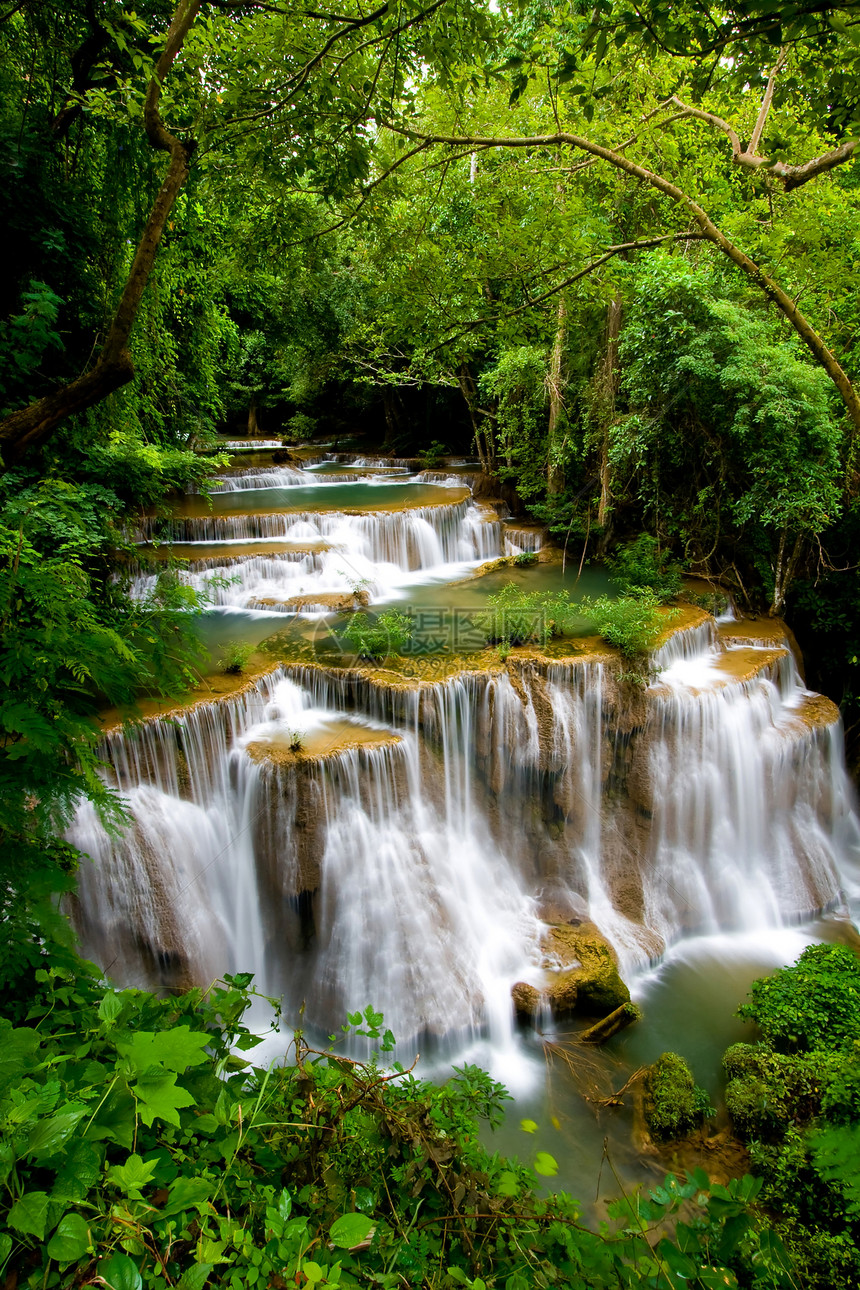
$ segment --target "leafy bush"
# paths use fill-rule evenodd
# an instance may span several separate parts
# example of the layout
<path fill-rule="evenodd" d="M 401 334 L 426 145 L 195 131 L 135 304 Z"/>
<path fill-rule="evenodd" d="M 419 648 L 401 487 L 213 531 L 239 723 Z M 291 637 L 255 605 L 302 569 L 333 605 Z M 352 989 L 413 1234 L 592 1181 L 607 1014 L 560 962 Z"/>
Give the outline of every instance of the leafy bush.
<path fill-rule="evenodd" d="M 359 657 L 371 660 L 381 659 L 389 655 L 402 653 L 404 646 L 411 641 L 414 631 L 414 621 L 408 616 L 393 609 L 380 614 L 374 619 L 363 613 L 355 613 L 349 623 L 341 632 Z"/>
<path fill-rule="evenodd" d="M 561 635 L 578 616 L 578 610 L 567 594 L 537 591 L 529 592 L 511 580 L 497 592 L 488 596 L 488 604 L 492 607 L 482 615 L 481 620 L 488 644 L 519 645 L 532 642 L 545 644 L 552 635 Z"/>
<path fill-rule="evenodd" d="M 755 1044 L 735 1044 L 723 1058 L 727 1076 L 726 1103 L 736 1131 L 748 1143 L 754 1167 L 764 1180 L 763 1201 L 780 1216 L 778 1228 L 798 1263 L 800 1284 L 819 1290 L 855 1287 L 860 1281 L 860 962 L 854 950 L 836 945 L 808 946 L 796 963 L 752 984 L 750 1001 L 739 1009 L 740 1015 L 757 1023 L 762 1038 Z"/>
<path fill-rule="evenodd" d="M 318 419 L 304 412 L 297 412 L 286 422 L 286 432 L 283 438 L 285 446 L 311 440 L 318 433 Z"/>
<path fill-rule="evenodd" d="M 843 1049 L 849 1048 L 860 1036 L 860 960 L 854 950 L 846 946 L 821 944 L 809 946 L 802 954 L 795 965 L 755 982 L 751 989 L 751 1001 L 739 1007 L 739 1016 L 756 1022 L 766 1043 L 779 1052 Z"/>
<path fill-rule="evenodd" d="M 625 658 L 640 658 L 653 647 L 667 623 L 678 611 L 661 614 L 659 610 L 660 601 L 655 592 L 643 590 L 640 594 L 613 599 L 605 596 L 596 598 L 584 597 L 578 604 L 579 611 L 593 623 L 606 642 L 618 649 Z"/>
<path fill-rule="evenodd" d="M 438 440 L 434 440 L 428 447 L 422 450 L 419 460 L 422 470 L 432 470 L 438 467 L 444 458 L 450 455 L 450 449 Z"/>
<path fill-rule="evenodd" d="M 562 1283 L 576 1290 L 685 1284 L 737 1287 L 736 1266 L 749 1285 L 785 1286 L 781 1248 L 753 1210 L 758 1184 L 751 1177 L 713 1188 L 700 1170 L 683 1184 L 671 1177 L 649 1194 L 612 1204 L 599 1233 L 582 1226 L 578 1204 L 565 1195 L 538 1196 L 533 1171 L 482 1147 L 478 1131 L 499 1125 L 508 1093 L 484 1072 L 466 1065 L 441 1086 L 419 1081 L 397 1064 L 390 1070 L 309 1047 L 299 1032 L 293 1038 L 293 1063 L 256 1067 L 242 1057 L 263 1041 L 245 1026 L 249 976 L 228 977 L 223 985 L 164 999 L 136 989 L 113 991 L 79 967 L 78 972 L 41 971 L 29 1026 L 0 1021 L 0 1114 L 4 1183 L 0 1199 L 0 1272 L 7 1284 L 52 1290 L 89 1283 L 140 1290 L 308 1286 L 495 1286 L 521 1290 Z M 369 1008 L 351 1015 L 343 1028 L 391 1050 L 393 1040 L 380 1015 Z M 545 1151 L 534 1156 L 535 1172 L 555 1173 L 553 1159 Z M 644 1236 L 653 1229 L 654 1248 L 643 1263 Z"/>
<path fill-rule="evenodd" d="M 527 567 L 536 563 L 538 559 L 536 552 L 519 552 L 514 558 L 514 564 L 518 567 Z"/>
<path fill-rule="evenodd" d="M 222 658 L 222 666 L 225 673 L 232 675 L 237 675 L 241 674 L 254 651 L 254 646 L 250 644 L 241 642 L 235 642 L 227 647 Z"/>
<path fill-rule="evenodd" d="M 661 1139 L 673 1139 L 685 1136 L 701 1126 L 704 1120 L 715 1114 L 706 1091 L 696 1085 L 691 1071 L 685 1060 L 676 1053 L 666 1051 L 649 1070 L 646 1080 L 646 1094 L 645 1113 L 648 1126 L 654 1137 Z"/>
<path fill-rule="evenodd" d="M 644 591 L 652 591 L 662 603 L 669 601 L 682 589 L 682 568 L 665 549 L 661 550 L 656 539 L 649 534 L 641 534 L 638 538 L 626 544 L 607 562 L 615 571 L 613 578 L 623 593 L 638 595 Z"/>

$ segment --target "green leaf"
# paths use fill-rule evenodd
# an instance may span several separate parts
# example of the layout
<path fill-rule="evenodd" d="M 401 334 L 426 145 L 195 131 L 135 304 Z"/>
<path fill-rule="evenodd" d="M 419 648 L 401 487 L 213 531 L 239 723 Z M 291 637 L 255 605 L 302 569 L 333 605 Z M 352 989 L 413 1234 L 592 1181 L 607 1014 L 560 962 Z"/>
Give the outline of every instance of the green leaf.
<path fill-rule="evenodd" d="M 180 1177 L 170 1187 L 166 1204 L 159 1212 L 158 1218 L 163 1219 L 174 1216 L 188 1209 L 196 1209 L 202 1212 L 209 1208 L 209 1200 L 214 1189 L 214 1182 L 199 1178 Z"/>
<path fill-rule="evenodd" d="M 180 1086 L 176 1085 L 176 1074 L 162 1073 L 154 1078 L 143 1077 L 132 1086 L 140 1102 L 140 1117 L 147 1126 L 151 1126 L 157 1117 L 178 1127 L 180 1123 L 179 1110 L 196 1104 L 194 1097 Z"/>
<path fill-rule="evenodd" d="M 107 1173 L 107 1180 L 115 1185 L 126 1195 L 136 1199 L 140 1199 L 140 1192 L 151 1182 L 158 1165 L 158 1160 L 145 1161 L 139 1156 L 133 1153 L 124 1164 L 111 1167 Z"/>
<path fill-rule="evenodd" d="M 38 1159 L 55 1154 L 63 1144 L 73 1133 L 80 1120 L 86 1113 L 86 1107 L 79 1105 L 71 1105 L 69 1109 L 61 1114 L 42 1120 L 35 1126 L 28 1139 L 25 1154 Z"/>
<path fill-rule="evenodd" d="M 81 1202 L 86 1196 L 88 1191 L 97 1181 L 101 1172 L 101 1158 L 96 1148 L 86 1141 L 78 1140 L 72 1142 L 67 1148 L 63 1157 L 63 1166 L 58 1174 L 51 1195 L 52 1202 Z"/>
<path fill-rule="evenodd" d="M 535 1172 L 542 1176 L 549 1177 L 555 1176 L 558 1172 L 558 1165 L 553 1156 L 546 1152 L 537 1152 L 534 1163 L 534 1168 Z"/>
<path fill-rule="evenodd" d="M 35 1059 L 42 1040 L 41 1034 L 30 1028 L 22 1028 L 0 1032 L 0 1089 L 18 1079 L 25 1070 L 32 1069 L 36 1063 Z"/>
<path fill-rule="evenodd" d="M 314 1283 L 321 1282 L 324 1278 L 324 1273 L 322 1268 L 318 1263 L 311 1261 L 305 1261 L 302 1265 L 302 1269 L 309 1283 Z"/>
<path fill-rule="evenodd" d="M 350 1249 L 366 1241 L 374 1229 L 374 1222 L 364 1214 L 352 1212 L 343 1215 L 332 1224 L 329 1235 L 333 1244 L 339 1248 Z"/>
<path fill-rule="evenodd" d="M 0 1237 L 0 1271 L 2 1271 L 3 1266 L 11 1253 L 12 1247 L 12 1240 L 10 1236 L 4 1233 Z"/>
<path fill-rule="evenodd" d="M 519 1188 L 515 1174 L 510 1171 L 504 1171 L 500 1176 L 496 1188 L 497 1194 L 502 1196 L 511 1197 L 518 1195 Z"/>
<path fill-rule="evenodd" d="M 87 1224 L 81 1215 L 74 1213 L 64 1215 L 47 1246 L 48 1256 L 62 1264 L 77 1261 L 86 1254 L 90 1244 L 90 1238 Z"/>
<path fill-rule="evenodd" d="M 202 1290 L 208 1280 L 214 1264 L 210 1263 L 198 1263 L 187 1270 L 175 1285 L 175 1290 Z"/>
<path fill-rule="evenodd" d="M 520 1126 L 523 1131 L 530 1134 L 537 1132 L 538 1124 L 534 1121 L 530 1119 L 524 1119 L 520 1121 Z"/>
<path fill-rule="evenodd" d="M 98 1017 L 109 1025 L 113 1023 L 121 1012 L 123 1006 L 121 1000 L 116 992 L 111 991 L 104 995 L 99 1005 L 98 1012 Z"/>
<path fill-rule="evenodd" d="M 209 1060 L 205 1050 L 210 1038 L 209 1034 L 193 1031 L 186 1027 L 178 1027 L 158 1033 L 137 1032 L 130 1041 L 117 1041 L 117 1052 L 132 1062 L 138 1072 L 143 1073 L 156 1066 L 181 1075 L 189 1066 L 199 1065 Z"/>
<path fill-rule="evenodd" d="M 85 1136 L 93 1140 L 105 1139 L 116 1142 L 130 1151 L 133 1143 L 136 1113 L 134 1100 L 125 1084 L 121 1084 L 113 1089 L 101 1107 L 97 1110 L 95 1120 L 87 1129 Z"/>
<path fill-rule="evenodd" d="M 9 1226 L 22 1234 L 33 1235 L 39 1240 L 44 1240 L 49 1200 L 47 1193 L 39 1191 L 34 1191 L 26 1194 L 12 1206 L 6 1220 Z"/>
<path fill-rule="evenodd" d="M 107 1290 L 143 1290 L 143 1281 L 136 1265 L 128 1255 L 115 1253 L 108 1260 L 98 1262 L 98 1275 L 103 1278 Z"/>

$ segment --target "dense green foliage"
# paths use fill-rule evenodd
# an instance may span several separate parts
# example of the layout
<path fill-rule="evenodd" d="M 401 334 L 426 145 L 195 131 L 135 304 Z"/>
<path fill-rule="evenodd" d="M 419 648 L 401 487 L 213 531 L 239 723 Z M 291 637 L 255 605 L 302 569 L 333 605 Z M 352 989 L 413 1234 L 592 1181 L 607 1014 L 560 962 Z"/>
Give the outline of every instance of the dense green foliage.
<path fill-rule="evenodd" d="M 578 603 L 582 614 L 593 622 L 601 636 L 628 660 L 641 660 L 654 645 L 678 611 L 660 612 L 660 596 L 644 588 L 639 594 L 623 596 L 613 599 L 609 597 L 584 598 Z"/>
<path fill-rule="evenodd" d="M 713 1187 L 701 1172 L 682 1184 L 670 1177 L 650 1194 L 612 1205 L 610 1225 L 597 1235 L 581 1225 L 578 1205 L 565 1195 L 541 1197 L 532 1170 L 485 1150 L 478 1140 L 479 1123 L 498 1124 L 507 1093 L 472 1066 L 456 1070 L 444 1086 L 429 1085 L 407 1072 L 311 1049 L 299 1032 L 293 1038 L 290 1063 L 256 1067 L 244 1059 L 262 1040 L 247 1027 L 248 978 L 232 977 L 223 986 L 164 999 L 132 989 L 115 993 L 86 973 L 43 970 L 26 1026 L 0 1021 L 0 1120 L 1 1126 L 0 1273 L 34 1288 L 98 1282 L 125 1290 L 330 1284 L 505 1287 L 509 1290 L 557 1284 L 585 1288 L 665 1285 L 789 1287 L 781 1245 L 750 1210 L 757 1188 L 752 1178 Z M 388 1049 L 393 1039 L 370 1007 L 343 1027 Z M 557 1166 L 548 1153 L 537 1153 L 534 1171 L 552 1176 Z"/>
<path fill-rule="evenodd" d="M 754 1168 L 764 1182 L 762 1201 L 778 1216 L 776 1225 L 797 1266 L 801 1284 L 814 1288 L 856 1286 L 860 1270 L 860 1175 L 857 1148 L 860 1141 L 860 960 L 854 950 L 842 946 L 814 945 L 805 950 L 795 965 L 756 982 L 739 1014 L 757 1024 L 761 1037 L 755 1044 L 737 1044 L 726 1052 L 726 1102 L 736 1130 L 748 1144 Z"/>

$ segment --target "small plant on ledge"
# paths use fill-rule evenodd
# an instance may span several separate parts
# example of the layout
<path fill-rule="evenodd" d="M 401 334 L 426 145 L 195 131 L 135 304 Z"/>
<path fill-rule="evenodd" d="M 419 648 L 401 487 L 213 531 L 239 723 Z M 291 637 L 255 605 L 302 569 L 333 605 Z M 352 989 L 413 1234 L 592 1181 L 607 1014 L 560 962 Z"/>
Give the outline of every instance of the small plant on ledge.
<path fill-rule="evenodd" d="M 225 673 L 231 675 L 238 675 L 242 674 L 249 659 L 254 651 L 254 646 L 246 643 L 234 643 L 228 647 L 223 656 L 222 665 Z"/>

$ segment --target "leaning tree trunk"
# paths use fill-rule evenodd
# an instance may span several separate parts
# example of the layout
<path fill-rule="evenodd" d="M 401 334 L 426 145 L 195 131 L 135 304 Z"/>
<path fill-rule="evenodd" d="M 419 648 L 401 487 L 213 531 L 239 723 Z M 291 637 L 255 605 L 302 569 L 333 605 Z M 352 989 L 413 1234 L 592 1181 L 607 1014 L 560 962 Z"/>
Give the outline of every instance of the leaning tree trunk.
<path fill-rule="evenodd" d="M 146 98 L 144 120 L 147 137 L 154 148 L 170 155 L 169 165 L 139 242 L 127 280 L 94 366 L 81 376 L 27 407 L 12 413 L 0 422 L 0 447 L 7 465 L 17 460 L 24 452 L 45 442 L 65 419 L 96 404 L 133 379 L 134 367 L 128 345 L 169 214 L 189 173 L 189 161 L 195 147 L 195 140 L 181 141 L 166 129 L 159 110 L 162 85 L 181 49 L 200 8 L 201 0 L 178 0 L 162 52 L 155 67 Z"/>

